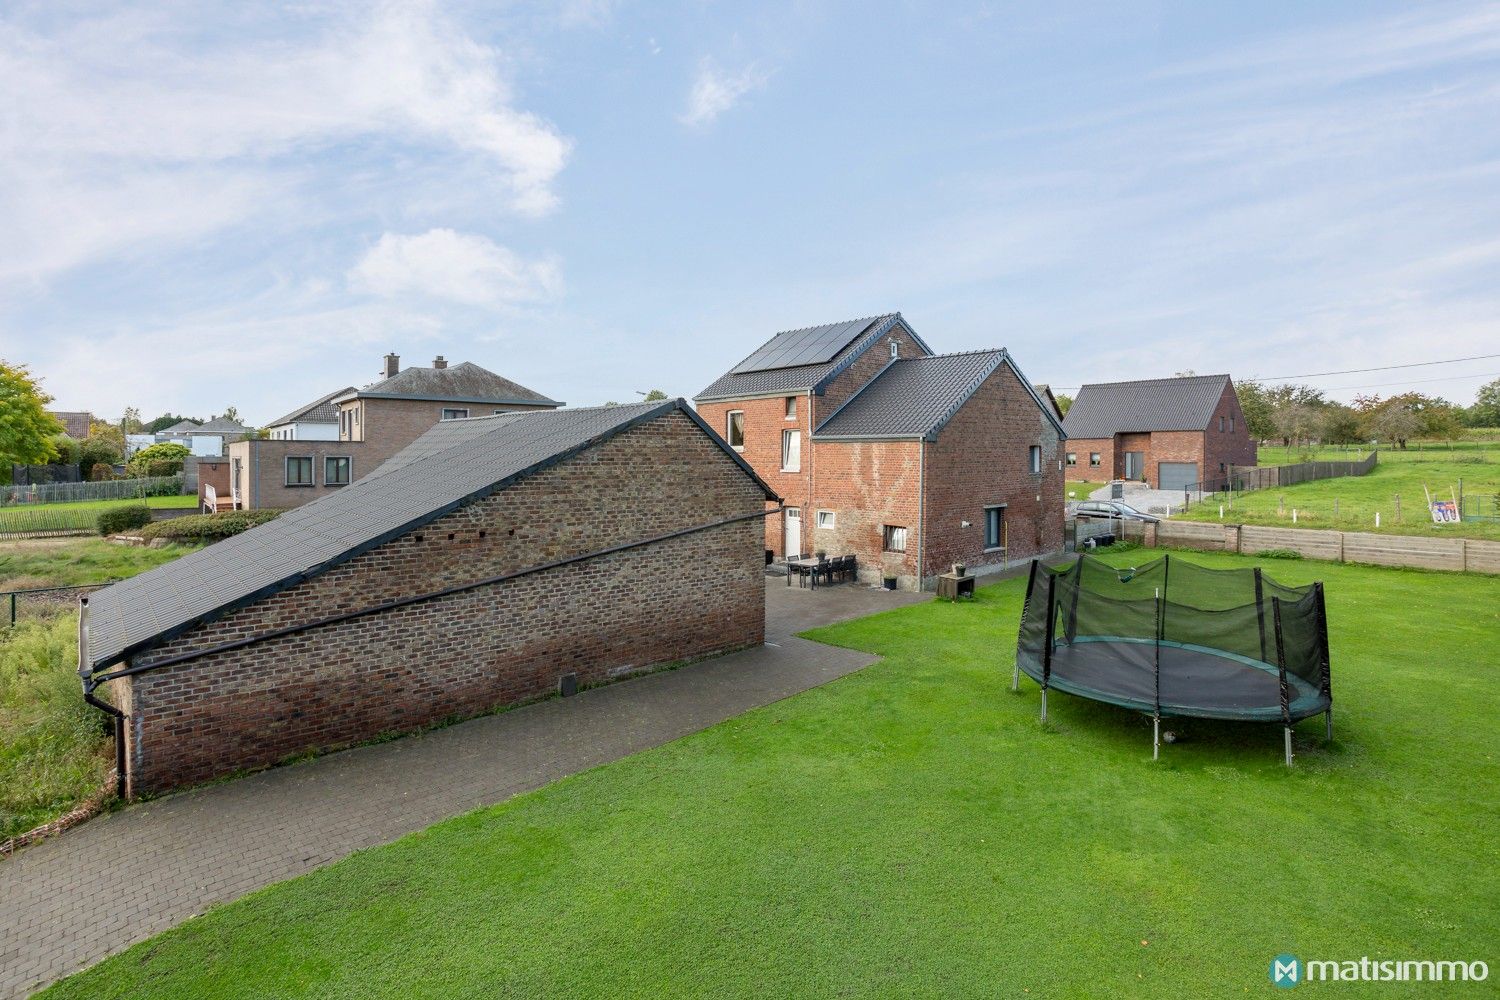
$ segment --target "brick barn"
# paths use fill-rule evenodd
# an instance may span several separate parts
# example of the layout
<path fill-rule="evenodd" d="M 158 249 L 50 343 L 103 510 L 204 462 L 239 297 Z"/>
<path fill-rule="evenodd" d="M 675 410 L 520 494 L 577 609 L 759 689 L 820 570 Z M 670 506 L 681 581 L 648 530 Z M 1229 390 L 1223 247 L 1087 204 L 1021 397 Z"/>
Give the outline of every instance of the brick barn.
<path fill-rule="evenodd" d="M 894 576 L 903 589 L 922 589 L 957 561 L 980 573 L 1063 548 L 1062 423 L 1003 348 L 937 356 L 897 312 L 883 316 L 783 332 L 773 337 L 696 397 L 699 412 L 785 500 L 785 513 L 767 519 L 765 545 L 775 559 L 814 554 L 855 555 L 863 582 Z"/>
<path fill-rule="evenodd" d="M 1068 439 L 1065 465 L 1069 479 L 1092 481 L 1119 479 L 1148 482 L 1154 488 L 1175 490 L 1206 481 L 1223 480 L 1233 466 L 1255 466 L 1257 459 L 1256 442 L 1251 438 L 1230 376 L 1212 375 L 1087 385 L 1081 387 L 1063 423 Z"/>
<path fill-rule="evenodd" d="M 441 422 L 367 477 L 264 525 L 92 594 L 83 604 L 80 667 L 89 701 L 116 716 L 125 793 L 133 797 L 457 717 L 557 692 L 561 684 L 593 685 L 668 663 L 760 644 L 764 638 L 763 519 L 775 493 L 681 400 L 604 408 L 524 411 Z"/>

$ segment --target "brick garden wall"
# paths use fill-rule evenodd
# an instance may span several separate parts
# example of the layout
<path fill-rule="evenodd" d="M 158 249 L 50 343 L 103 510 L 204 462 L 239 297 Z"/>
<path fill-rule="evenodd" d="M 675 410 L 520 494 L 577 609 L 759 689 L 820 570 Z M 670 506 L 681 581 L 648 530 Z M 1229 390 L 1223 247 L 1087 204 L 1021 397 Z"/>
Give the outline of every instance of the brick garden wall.
<path fill-rule="evenodd" d="M 1012 562 L 1063 549 L 1064 519 L 1064 472 L 1058 467 L 1063 455 L 1061 437 L 1007 363 L 990 376 L 940 433 L 936 442 L 928 445 L 926 476 L 928 492 L 925 514 L 924 576 L 947 572 L 956 561 L 973 568 Z M 1006 504 L 1008 551 L 984 549 L 984 507 Z M 1028 448 L 1032 445 L 1041 446 L 1041 475 L 1030 473 Z"/>
<path fill-rule="evenodd" d="M 117 703 L 130 713 L 129 764 L 131 795 L 197 782 L 237 769 L 267 765 L 299 752 L 335 747 L 547 694 L 570 671 L 589 685 L 669 662 L 757 644 L 765 637 L 760 523 L 749 520 L 637 549 L 265 642 L 115 682 Z M 135 659 L 144 663 L 301 623 L 763 509 L 765 496 L 685 415 L 674 412 L 284 591 L 197 628 Z"/>

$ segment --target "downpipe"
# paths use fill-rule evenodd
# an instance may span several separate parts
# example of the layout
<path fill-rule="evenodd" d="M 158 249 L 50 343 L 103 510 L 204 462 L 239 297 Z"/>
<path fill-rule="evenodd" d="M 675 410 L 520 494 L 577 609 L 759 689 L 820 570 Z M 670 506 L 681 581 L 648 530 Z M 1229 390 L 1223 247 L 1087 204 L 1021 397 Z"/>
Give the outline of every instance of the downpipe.
<path fill-rule="evenodd" d="M 125 750 L 126 718 L 125 713 L 117 707 L 96 697 L 95 692 L 102 681 L 95 679 L 86 661 L 88 596 L 83 594 L 80 598 L 80 610 L 78 636 L 79 675 L 85 702 L 110 716 L 114 724 L 116 795 L 121 798 L 125 798 L 126 782 Z"/>

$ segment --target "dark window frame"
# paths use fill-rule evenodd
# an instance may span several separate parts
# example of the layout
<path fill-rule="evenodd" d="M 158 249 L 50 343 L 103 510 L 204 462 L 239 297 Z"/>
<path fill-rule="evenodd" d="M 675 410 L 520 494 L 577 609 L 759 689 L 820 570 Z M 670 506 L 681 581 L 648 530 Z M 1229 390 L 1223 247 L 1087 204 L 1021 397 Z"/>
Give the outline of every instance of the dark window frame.
<path fill-rule="evenodd" d="M 907 526 L 884 524 L 882 528 L 882 552 L 905 553 L 909 542 Z M 900 546 L 896 547 L 894 543 L 896 539 L 896 532 L 900 532 Z"/>
<path fill-rule="evenodd" d="M 1006 527 L 1006 516 L 1007 504 L 994 504 L 984 506 L 984 551 L 1000 551 L 1008 547 L 1008 541 Z"/>
<path fill-rule="evenodd" d="M 462 419 L 469 419 L 471 414 L 470 408 L 466 407 L 445 407 L 440 409 L 440 421 L 444 421 Z"/>
<path fill-rule="evenodd" d="M 341 487 L 352 483 L 352 456 L 324 456 L 324 487 Z M 330 463 L 339 462 L 344 463 L 344 478 L 340 480 L 329 477 Z"/>
<path fill-rule="evenodd" d="M 285 456 L 284 467 L 284 485 L 288 488 L 309 488 L 315 486 L 315 468 L 313 455 L 295 456 Z M 300 481 L 294 482 L 292 476 L 292 465 L 294 463 L 306 463 L 307 475 L 307 482 Z"/>

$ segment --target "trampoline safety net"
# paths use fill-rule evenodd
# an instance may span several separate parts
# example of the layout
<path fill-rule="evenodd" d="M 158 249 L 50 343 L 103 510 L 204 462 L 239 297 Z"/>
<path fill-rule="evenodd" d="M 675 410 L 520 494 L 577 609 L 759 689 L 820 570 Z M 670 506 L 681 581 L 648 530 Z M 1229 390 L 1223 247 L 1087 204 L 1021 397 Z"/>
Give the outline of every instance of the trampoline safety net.
<path fill-rule="evenodd" d="M 1017 667 L 1044 687 L 1154 714 L 1291 723 L 1332 709 L 1326 619 L 1321 583 L 1296 588 L 1275 582 L 1257 568 L 1211 569 L 1167 555 L 1137 568 L 1118 569 L 1087 555 L 1057 569 L 1033 561 L 1018 640 Z"/>

